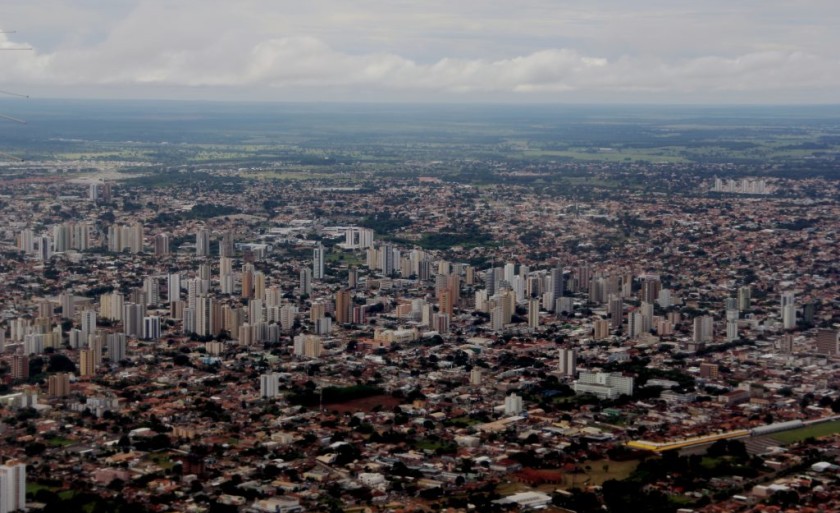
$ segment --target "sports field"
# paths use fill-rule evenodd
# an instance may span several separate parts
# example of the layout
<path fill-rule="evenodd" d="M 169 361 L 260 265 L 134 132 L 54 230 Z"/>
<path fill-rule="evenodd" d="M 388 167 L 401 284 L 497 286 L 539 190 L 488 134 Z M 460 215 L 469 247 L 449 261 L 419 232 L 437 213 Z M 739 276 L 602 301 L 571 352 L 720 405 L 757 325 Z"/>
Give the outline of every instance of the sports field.
<path fill-rule="evenodd" d="M 816 424 L 801 428 L 772 434 L 771 438 L 783 443 L 793 443 L 802 441 L 808 438 L 818 438 L 838 433 L 840 433 L 840 420 Z"/>

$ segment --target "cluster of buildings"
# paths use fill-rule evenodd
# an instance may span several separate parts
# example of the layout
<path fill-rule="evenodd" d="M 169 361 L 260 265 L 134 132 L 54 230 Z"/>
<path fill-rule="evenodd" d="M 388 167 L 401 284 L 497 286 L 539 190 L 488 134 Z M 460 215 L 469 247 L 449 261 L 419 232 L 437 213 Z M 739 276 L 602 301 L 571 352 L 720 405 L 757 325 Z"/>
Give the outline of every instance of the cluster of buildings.
<path fill-rule="evenodd" d="M 22 477 L 56 492 L 84 486 L 107 498 L 117 479 L 124 499 L 156 509 L 160 495 L 179 511 L 206 511 L 218 503 L 246 511 L 320 511 L 333 501 L 376 509 L 462 507 L 457 497 L 482 495 L 488 507 L 547 505 L 544 495 L 528 495 L 537 481 L 571 489 L 588 462 L 605 461 L 635 439 L 659 443 L 789 421 L 822 419 L 840 411 L 837 372 L 840 324 L 837 225 L 836 183 L 822 184 L 827 197 L 777 200 L 761 179 L 725 191 L 769 195 L 762 199 L 602 190 L 600 199 L 582 201 L 557 197 L 525 185 L 482 186 L 407 178 L 382 179 L 365 189 L 293 182 L 247 182 L 233 195 L 205 182 L 187 190 L 143 188 L 118 183 L 76 185 L 58 175 L 40 182 L 0 184 L 2 275 L 0 337 L 3 419 L 2 434 L 16 442 L 0 447 L 0 480 L 15 480 L 17 502 L 0 501 L 0 513 L 20 508 Z M 506 501 L 479 492 L 506 482 L 531 483 Z M 212 217 L 185 216 L 196 205 L 216 205 L 238 212 Z M 30 504 L 56 499 L 29 491 Z M 840 497 L 840 489 L 826 488 L 831 501 Z M 807 229 L 783 228 L 804 220 Z M 284 198 L 266 210 L 265 200 Z"/>

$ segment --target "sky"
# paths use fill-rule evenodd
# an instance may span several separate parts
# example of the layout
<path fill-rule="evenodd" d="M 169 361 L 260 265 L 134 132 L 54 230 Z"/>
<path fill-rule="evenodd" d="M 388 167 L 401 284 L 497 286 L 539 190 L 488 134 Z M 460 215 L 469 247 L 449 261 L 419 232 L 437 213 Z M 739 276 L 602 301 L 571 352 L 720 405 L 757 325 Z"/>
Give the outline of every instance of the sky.
<path fill-rule="evenodd" d="M 765 104 L 840 103 L 840 3 L 836 0 L 413 0 L 4 0 L 0 6 L 0 29 L 15 32 L 0 34 L 0 67 L 0 89 L 40 97 L 222 100 L 226 101 L 417 102 Z"/>

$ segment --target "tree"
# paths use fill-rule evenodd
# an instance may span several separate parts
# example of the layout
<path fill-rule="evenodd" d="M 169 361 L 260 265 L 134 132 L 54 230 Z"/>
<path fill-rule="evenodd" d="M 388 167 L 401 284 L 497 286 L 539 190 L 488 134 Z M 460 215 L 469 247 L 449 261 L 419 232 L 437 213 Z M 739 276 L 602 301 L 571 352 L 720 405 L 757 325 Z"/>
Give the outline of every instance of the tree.
<path fill-rule="evenodd" d="M 49 364 L 48 368 L 49 372 L 62 372 L 77 373 L 76 365 L 64 354 L 52 354 L 49 359 Z"/>
<path fill-rule="evenodd" d="M 27 456 L 32 457 L 42 454 L 46 449 L 46 445 L 40 442 L 33 442 L 26 445 L 24 451 Z"/>

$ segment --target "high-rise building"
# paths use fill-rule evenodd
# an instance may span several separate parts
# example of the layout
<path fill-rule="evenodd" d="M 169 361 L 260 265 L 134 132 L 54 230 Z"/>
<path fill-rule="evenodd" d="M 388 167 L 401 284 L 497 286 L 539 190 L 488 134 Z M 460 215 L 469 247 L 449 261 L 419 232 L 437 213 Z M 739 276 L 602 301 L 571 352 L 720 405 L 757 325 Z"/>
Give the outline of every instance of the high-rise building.
<path fill-rule="evenodd" d="M 48 377 L 48 396 L 53 398 L 58 397 L 64 397 L 69 395 L 70 389 L 69 373 L 56 373 Z"/>
<path fill-rule="evenodd" d="M 136 222 L 128 228 L 128 247 L 131 252 L 136 254 L 144 252 L 144 227 L 142 223 Z"/>
<path fill-rule="evenodd" d="M 373 246 L 374 236 L 373 230 L 365 228 L 350 227 L 345 230 L 345 242 L 343 247 L 347 249 L 366 249 Z"/>
<path fill-rule="evenodd" d="M 275 372 L 262 374 L 260 377 L 260 397 L 265 398 L 274 398 L 278 396 L 280 391 L 280 374 Z"/>
<path fill-rule="evenodd" d="M 220 276 L 231 275 L 233 274 L 233 258 L 224 256 L 219 258 L 219 272 Z"/>
<path fill-rule="evenodd" d="M 127 303 L 124 305 L 123 320 L 123 332 L 130 337 L 142 337 L 143 321 L 146 310 L 144 305 L 133 303 Z"/>
<path fill-rule="evenodd" d="M 63 253 L 70 249 L 71 245 L 72 233 L 71 227 L 69 223 L 65 223 L 53 226 L 53 250 L 57 253 Z"/>
<path fill-rule="evenodd" d="M 166 233 L 162 233 L 156 235 L 154 239 L 154 255 L 158 257 L 163 256 L 169 255 L 171 252 L 170 245 L 171 247 L 171 238 L 170 234 Z"/>
<path fill-rule="evenodd" d="M 694 318 L 693 323 L 693 341 L 696 343 L 704 343 L 713 341 L 713 318 L 707 315 L 705 316 L 699 316 Z"/>
<path fill-rule="evenodd" d="M 465 274 L 465 285 L 471 286 L 475 284 L 475 268 L 471 265 L 467 265 L 464 270 Z"/>
<path fill-rule="evenodd" d="M 741 286 L 738 290 L 738 310 L 742 312 L 750 310 L 751 306 L 751 286 Z"/>
<path fill-rule="evenodd" d="M 75 297 L 72 292 L 65 292 L 59 295 L 59 303 L 62 309 L 61 317 L 67 319 L 73 319 L 75 315 Z"/>
<path fill-rule="evenodd" d="M 322 350 L 322 344 L 321 337 L 314 335 L 306 335 L 302 334 L 293 338 L 294 342 L 293 349 L 295 355 L 310 358 L 319 358 Z"/>
<path fill-rule="evenodd" d="M 13 380 L 21 380 L 28 379 L 29 375 L 29 356 L 17 354 L 12 357 L 11 366 L 11 375 Z"/>
<path fill-rule="evenodd" d="M 80 377 L 91 377 L 95 375 L 96 369 L 95 357 L 94 350 L 90 349 L 83 349 L 79 351 L 80 360 L 79 363 L 79 369 Z"/>
<path fill-rule="evenodd" d="M 214 326 L 215 300 L 208 296 L 203 295 L 196 297 L 195 322 L 195 333 L 200 336 L 207 336 L 214 335 L 213 330 Z"/>
<path fill-rule="evenodd" d="M 658 297 L 657 295 L 656 302 L 663 308 L 670 308 L 674 304 L 674 300 L 671 296 L 671 289 L 660 289 Z"/>
<path fill-rule="evenodd" d="M 109 359 L 113 362 L 118 362 L 125 359 L 127 355 L 127 336 L 123 333 L 111 333 L 107 335 L 106 346 Z"/>
<path fill-rule="evenodd" d="M 515 393 L 505 397 L 504 408 L 504 414 L 508 416 L 517 415 L 523 412 L 524 408 L 522 398 Z"/>
<path fill-rule="evenodd" d="M 453 307 L 453 303 L 451 294 L 450 290 L 445 288 L 440 290 L 438 294 L 438 304 L 439 312 L 447 315 L 452 316 L 454 312 Z"/>
<path fill-rule="evenodd" d="M 81 335 L 83 340 L 87 340 L 87 337 L 91 334 L 95 333 L 97 326 L 97 316 L 95 310 L 84 310 L 81 315 Z"/>
<path fill-rule="evenodd" d="M 658 276 L 653 276 L 649 275 L 643 277 L 640 297 L 641 301 L 653 304 L 659 297 L 659 294 L 662 288 L 661 283 Z"/>
<path fill-rule="evenodd" d="M 17 246 L 19 250 L 27 254 L 34 254 L 34 233 L 29 229 L 24 229 L 19 233 Z"/>
<path fill-rule="evenodd" d="M 97 330 L 96 332 L 88 336 L 88 349 L 93 352 L 94 368 L 99 368 L 102 364 L 104 351 L 106 346 L 107 336 L 103 330 Z"/>
<path fill-rule="evenodd" d="M 496 273 L 495 268 L 489 268 L 485 273 L 485 286 L 487 293 L 488 297 L 492 297 L 495 292 L 495 281 L 496 283 L 495 275 Z"/>
<path fill-rule="evenodd" d="M 312 273 L 313 279 L 319 280 L 325 278 L 325 249 L 320 241 L 313 251 L 313 266 Z"/>
<path fill-rule="evenodd" d="M 380 250 L 379 267 L 380 271 L 386 276 L 391 276 L 397 271 L 397 264 L 400 260 L 400 251 L 389 244 L 384 244 Z"/>
<path fill-rule="evenodd" d="M 345 324 L 351 322 L 351 317 L 352 299 L 351 292 L 346 289 L 337 291 L 335 298 L 335 312 L 336 322 L 339 324 Z"/>
<path fill-rule="evenodd" d="M 540 301 L 537 299 L 530 299 L 528 302 L 528 322 L 529 328 L 534 329 L 538 328 L 540 323 L 540 318 L 539 314 L 540 306 Z"/>
<path fill-rule="evenodd" d="M 628 314 L 628 328 L 627 333 L 630 338 L 636 338 L 640 336 L 644 331 L 643 329 L 644 317 L 640 311 L 636 310 Z"/>
<path fill-rule="evenodd" d="M 805 325 L 810 326 L 814 325 L 814 318 L 816 311 L 816 306 L 815 302 L 811 301 L 804 304 L 802 310 L 802 320 Z"/>
<path fill-rule="evenodd" d="M 559 373 L 564 376 L 575 377 L 577 366 L 577 352 L 575 349 L 561 348 L 559 351 Z"/>
<path fill-rule="evenodd" d="M 308 268 L 302 268 L 300 271 L 300 294 L 303 295 L 311 296 L 312 292 L 312 271 Z"/>
<path fill-rule="evenodd" d="M 26 511 L 26 466 L 22 463 L 16 460 L 10 460 L 0 467 L 0 513 L 10 513 L 18 511 Z"/>
<path fill-rule="evenodd" d="M 610 329 L 609 331 L 610 324 L 608 320 L 604 319 L 596 319 L 593 324 L 594 331 L 593 338 L 596 340 L 604 340 L 610 336 Z"/>
<path fill-rule="evenodd" d="M 158 305 L 160 302 L 160 284 L 157 276 L 149 276 L 144 278 L 143 286 L 143 290 L 145 294 L 146 306 Z"/>
<path fill-rule="evenodd" d="M 241 277 L 241 297 L 246 298 L 250 298 L 254 297 L 254 272 L 252 264 L 244 264 Z"/>
<path fill-rule="evenodd" d="M 310 322 L 314 323 L 325 316 L 326 309 L 324 303 L 319 301 L 311 303 L 310 314 Z"/>
<path fill-rule="evenodd" d="M 717 379 L 719 375 L 719 367 L 717 364 L 706 362 L 701 363 L 699 368 L 701 377 L 711 379 Z"/>
<path fill-rule="evenodd" d="M 724 302 L 726 325 L 726 341 L 731 342 L 739 339 L 738 330 L 738 321 L 740 317 L 739 302 L 737 297 L 732 297 L 730 298 L 725 298 Z"/>
<path fill-rule="evenodd" d="M 34 240 L 35 247 L 35 256 L 37 260 L 46 262 L 50 259 L 52 255 L 50 238 L 45 236 L 40 237 L 36 237 Z"/>
<path fill-rule="evenodd" d="M 819 329 L 815 339 L 817 351 L 819 353 L 832 356 L 840 354 L 840 331 L 831 329 Z"/>
<path fill-rule="evenodd" d="M 790 330 L 796 328 L 796 305 L 792 303 L 788 304 L 785 304 L 782 308 L 783 329 Z"/>
<path fill-rule="evenodd" d="M 210 231 L 205 228 L 200 228 L 196 233 L 196 256 L 203 257 L 210 256 Z"/>
<path fill-rule="evenodd" d="M 172 273 L 167 275 L 167 301 L 171 303 L 180 299 L 181 291 L 181 275 L 177 273 Z"/>
<path fill-rule="evenodd" d="M 100 298 L 100 316 L 105 319 L 116 321 L 122 320 L 124 311 L 124 297 L 117 291 L 113 291 L 113 292 L 101 295 Z"/>
<path fill-rule="evenodd" d="M 261 300 L 265 299 L 266 282 L 266 278 L 265 274 L 261 271 L 254 271 L 254 298 Z"/>
<path fill-rule="evenodd" d="M 508 283 L 512 283 L 513 279 L 515 275 L 515 263 L 509 262 L 504 265 L 503 272 L 504 280 L 508 282 Z"/>
<path fill-rule="evenodd" d="M 160 317 L 156 316 L 148 316 L 144 317 L 143 326 L 143 336 L 142 338 L 150 340 L 159 340 L 161 333 L 161 322 Z"/>
<path fill-rule="evenodd" d="M 738 328 L 739 311 L 736 309 L 727 308 L 726 313 L 726 340 L 729 342 L 735 341 L 739 339 Z M 730 299 L 732 299 L 731 304 L 727 304 L 727 307 L 732 306 L 737 306 L 737 302 L 732 298 L 728 298 L 728 303 Z"/>
<path fill-rule="evenodd" d="M 795 293 L 790 291 L 782 293 L 780 297 L 780 305 L 782 308 L 786 306 L 795 304 Z"/>
<path fill-rule="evenodd" d="M 609 314 L 611 327 L 615 330 L 621 329 L 623 318 L 623 302 L 622 298 L 616 295 L 609 297 Z"/>
<path fill-rule="evenodd" d="M 231 337 L 235 337 L 239 334 L 239 329 L 245 321 L 245 316 L 243 310 L 237 307 L 232 307 L 228 305 L 224 305 L 222 308 L 223 324 L 222 328 L 229 333 Z"/>
<path fill-rule="evenodd" d="M 222 239 L 219 246 L 219 253 L 220 257 L 234 257 L 234 239 L 232 231 L 226 230 L 222 235 Z"/>

